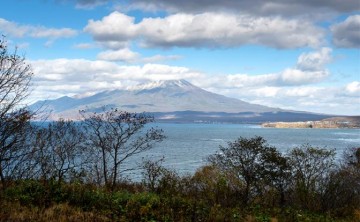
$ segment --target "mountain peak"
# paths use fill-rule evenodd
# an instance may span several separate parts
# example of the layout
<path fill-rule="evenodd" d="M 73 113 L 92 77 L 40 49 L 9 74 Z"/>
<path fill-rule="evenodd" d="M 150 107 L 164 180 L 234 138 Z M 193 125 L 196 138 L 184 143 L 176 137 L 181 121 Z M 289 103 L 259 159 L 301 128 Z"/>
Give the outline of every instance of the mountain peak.
<path fill-rule="evenodd" d="M 165 87 L 170 86 L 186 87 L 191 86 L 193 87 L 195 85 L 193 85 L 189 82 L 183 79 L 179 79 L 181 80 L 165 80 L 159 81 L 160 85 Z"/>
<path fill-rule="evenodd" d="M 192 88 L 196 87 L 189 82 L 183 79 L 178 79 L 180 80 L 165 80 L 155 81 L 143 84 L 138 85 L 131 89 L 134 90 L 147 90 L 157 88 L 167 88 L 171 87 L 188 88 Z"/>
<path fill-rule="evenodd" d="M 248 103 L 240 100 L 209 92 L 198 87 L 183 79 L 178 80 L 156 81 L 130 88 L 127 90 L 116 90 L 99 92 L 95 95 L 75 98 L 69 102 L 66 98 L 49 101 L 49 105 L 52 109 L 54 114 L 64 117 L 72 115 L 82 109 L 93 111 L 97 111 L 105 106 L 110 107 L 116 107 L 131 112 L 176 112 L 181 111 L 212 112 L 237 113 L 247 112 L 258 113 L 279 111 L 279 109 Z"/>

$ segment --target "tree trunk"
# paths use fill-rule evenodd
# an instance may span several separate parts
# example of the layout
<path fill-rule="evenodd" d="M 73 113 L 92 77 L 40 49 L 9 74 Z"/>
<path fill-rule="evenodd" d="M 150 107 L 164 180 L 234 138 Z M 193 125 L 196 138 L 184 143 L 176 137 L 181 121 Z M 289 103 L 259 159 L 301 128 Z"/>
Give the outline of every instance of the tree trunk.
<path fill-rule="evenodd" d="M 6 188 L 6 183 L 5 178 L 3 174 L 3 168 L 2 170 L 1 160 L 0 163 L 0 178 L 3 192 Z"/>
<path fill-rule="evenodd" d="M 114 158 L 114 165 L 113 176 L 112 187 L 112 191 L 114 190 L 116 183 L 117 175 L 118 171 L 118 167 L 119 163 L 117 162 L 118 160 L 117 161 L 118 157 L 117 159 L 118 155 L 118 151 L 117 153 L 118 149 L 116 148 L 115 147 Z"/>
<path fill-rule="evenodd" d="M 102 153 L 103 167 L 104 180 L 106 187 L 109 183 L 108 182 L 107 174 L 109 172 L 107 172 L 106 157 L 105 149 L 103 147 L 102 149 Z"/>
<path fill-rule="evenodd" d="M 243 202 L 244 206 L 248 206 L 247 205 L 249 201 L 250 189 L 250 184 L 248 183 L 246 183 L 245 191 L 244 196 Z"/>

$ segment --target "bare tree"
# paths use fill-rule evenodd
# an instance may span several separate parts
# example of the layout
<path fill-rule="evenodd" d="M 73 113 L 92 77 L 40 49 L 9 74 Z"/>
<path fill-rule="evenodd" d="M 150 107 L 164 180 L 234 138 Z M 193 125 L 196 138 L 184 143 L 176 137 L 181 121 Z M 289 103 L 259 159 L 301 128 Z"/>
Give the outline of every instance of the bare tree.
<path fill-rule="evenodd" d="M 99 159 L 101 161 L 99 165 L 93 166 L 98 170 L 102 170 L 99 173 L 102 177 L 104 183 L 112 189 L 113 189 L 122 173 L 132 169 L 125 168 L 121 168 L 123 163 L 129 158 L 140 153 L 151 149 L 156 142 L 162 141 L 165 137 L 161 129 L 154 128 L 144 129 L 145 125 L 154 121 L 154 118 L 144 114 L 132 113 L 115 109 L 113 109 L 100 113 L 88 113 L 84 111 L 80 111 L 84 119 L 84 124 L 90 147 L 94 148 L 96 155 Z"/>
<path fill-rule="evenodd" d="M 37 130 L 33 144 L 35 152 L 33 157 L 35 168 L 39 177 L 46 180 L 51 179 L 58 181 L 68 180 L 72 178 L 74 174 L 78 175 L 83 171 L 83 167 L 86 163 L 87 160 L 84 152 L 84 134 L 78 124 L 70 120 L 66 120 L 60 119 L 59 121 L 53 122 L 44 127 Z"/>
<path fill-rule="evenodd" d="M 21 178 L 27 163 L 27 155 L 32 151 L 27 149 L 26 143 L 29 141 L 29 137 L 31 132 L 31 127 L 29 121 L 30 115 L 27 115 L 22 109 L 17 112 L 13 112 L 6 115 L 0 120 L 0 176 L 1 184 L 4 189 L 8 180 L 17 178 Z"/>
<path fill-rule="evenodd" d="M 24 151 L 25 134 L 25 129 L 29 129 L 29 121 L 31 117 L 31 113 L 28 110 L 24 109 L 22 103 L 29 94 L 30 81 L 33 75 L 30 65 L 26 64 L 24 57 L 17 54 L 17 50 L 11 53 L 8 49 L 7 43 L 4 37 L 0 41 L 0 180 L 4 189 L 6 185 L 6 180 L 13 176 L 13 173 L 16 168 L 18 172 L 19 170 L 18 164 L 27 152 Z"/>
<path fill-rule="evenodd" d="M 349 148 L 345 149 L 340 160 L 341 164 L 331 175 L 323 196 L 322 202 L 323 210 L 336 209 L 345 209 L 345 213 L 349 215 L 355 210 L 359 208 L 360 204 L 360 147 Z"/>
<path fill-rule="evenodd" d="M 21 104 L 24 100 L 30 93 L 29 89 L 31 80 L 33 75 L 30 65 L 25 63 L 25 57 L 18 55 L 16 50 L 12 53 L 9 52 L 6 41 L 3 38 L 0 42 L 0 119 L 12 112 L 18 109 Z"/>
<path fill-rule="evenodd" d="M 171 173 L 172 172 L 161 165 L 164 161 L 164 157 L 154 161 L 152 160 L 143 160 L 142 164 L 143 172 L 142 171 L 143 177 L 143 183 L 147 189 L 151 192 L 155 192 L 156 190 L 159 186 L 161 182 L 161 178 L 162 180 L 166 175 Z"/>
<path fill-rule="evenodd" d="M 304 145 L 299 148 L 294 148 L 288 152 L 289 162 L 293 168 L 292 171 L 293 184 L 295 191 L 295 202 L 298 202 L 303 208 L 308 209 L 313 209 L 319 207 L 318 198 L 314 198 L 317 196 L 321 196 L 321 192 L 325 190 L 326 185 L 328 182 L 330 176 L 336 166 L 335 163 L 335 152 L 336 151 L 322 148 L 312 147 L 308 145 Z"/>

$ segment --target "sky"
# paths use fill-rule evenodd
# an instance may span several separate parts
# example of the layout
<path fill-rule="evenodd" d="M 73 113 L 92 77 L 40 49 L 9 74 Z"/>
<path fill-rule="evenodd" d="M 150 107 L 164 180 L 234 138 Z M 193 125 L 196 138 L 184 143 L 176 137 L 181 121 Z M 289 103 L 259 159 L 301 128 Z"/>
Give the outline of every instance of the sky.
<path fill-rule="evenodd" d="M 360 2 L 356 0 L 221 0 L 122 0 L 0 0 L 0 34 L 5 35 L 10 49 L 17 47 L 17 52 L 25 56 L 34 73 L 32 93 L 28 99 L 29 103 L 39 100 L 58 98 L 62 96 L 89 95 L 106 90 L 127 89 L 133 86 L 151 81 L 184 79 L 204 89 L 248 102 L 286 109 L 322 113 L 348 115 L 360 115 Z"/>

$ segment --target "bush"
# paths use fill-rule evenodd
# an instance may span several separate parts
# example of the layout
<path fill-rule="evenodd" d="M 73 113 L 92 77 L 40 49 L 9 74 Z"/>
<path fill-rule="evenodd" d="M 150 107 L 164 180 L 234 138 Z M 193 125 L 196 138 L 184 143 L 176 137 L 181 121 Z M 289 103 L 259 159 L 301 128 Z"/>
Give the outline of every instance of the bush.
<path fill-rule="evenodd" d="M 160 198 L 158 195 L 151 193 L 143 192 L 145 193 L 141 193 L 133 194 L 131 197 L 128 201 L 126 205 L 125 215 L 127 220 L 132 221 L 155 221 L 159 220 L 160 215 L 158 214 L 160 205 Z"/>
<path fill-rule="evenodd" d="M 6 189 L 4 195 L 4 199 L 11 201 L 12 200 L 19 201 L 21 205 L 30 206 L 49 206 L 51 201 L 49 198 L 49 190 L 45 188 L 47 187 L 45 185 L 38 181 L 34 180 L 27 180 L 23 181 L 19 181 L 14 185 Z"/>

